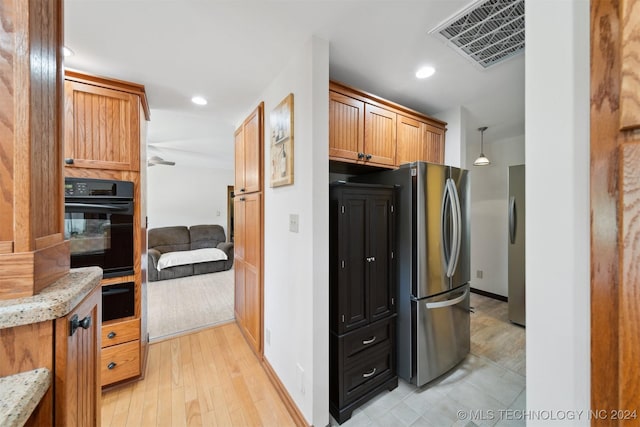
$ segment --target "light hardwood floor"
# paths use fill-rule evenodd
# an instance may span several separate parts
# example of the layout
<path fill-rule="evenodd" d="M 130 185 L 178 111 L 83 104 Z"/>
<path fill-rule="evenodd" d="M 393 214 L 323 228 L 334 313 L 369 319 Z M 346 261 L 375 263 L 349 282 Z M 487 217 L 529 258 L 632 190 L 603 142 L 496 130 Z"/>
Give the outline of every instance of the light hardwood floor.
<path fill-rule="evenodd" d="M 251 351 L 234 322 L 159 342 L 150 345 L 146 375 L 145 379 L 131 385 L 103 393 L 102 406 L 102 427 L 145 426 L 289 426 L 295 425 L 257 358 Z"/>

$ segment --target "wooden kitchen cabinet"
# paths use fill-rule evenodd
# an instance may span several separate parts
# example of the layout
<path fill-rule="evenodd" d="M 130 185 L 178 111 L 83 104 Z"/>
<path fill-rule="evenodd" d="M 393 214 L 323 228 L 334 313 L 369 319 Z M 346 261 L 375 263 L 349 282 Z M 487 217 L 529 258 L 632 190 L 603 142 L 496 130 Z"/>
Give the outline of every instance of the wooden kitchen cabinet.
<path fill-rule="evenodd" d="M 101 288 L 98 286 L 73 310 L 65 317 L 55 321 L 55 425 L 64 426 L 96 426 L 100 424 L 101 376 L 98 364 L 100 357 L 101 325 Z"/>
<path fill-rule="evenodd" d="M 397 135 L 396 166 L 416 161 L 423 161 L 442 164 L 444 160 L 444 129 L 437 127 L 416 119 L 399 114 L 397 122 Z"/>
<path fill-rule="evenodd" d="M 394 188 L 390 186 L 341 183 L 330 186 L 330 329 L 329 343 L 330 375 L 330 412 L 340 424 L 350 418 L 353 410 L 366 402 L 382 391 L 395 388 L 398 382 L 395 367 L 395 287 L 393 271 L 394 265 Z"/>
<path fill-rule="evenodd" d="M 361 157 L 364 152 L 364 102 L 352 98 L 330 90 L 329 95 L 329 156 L 354 161 L 365 160 Z"/>
<path fill-rule="evenodd" d="M 262 104 L 255 109 L 238 129 L 235 133 L 235 185 L 234 190 L 235 194 L 250 193 L 262 190 L 262 156 L 263 106 Z"/>
<path fill-rule="evenodd" d="M 330 82 L 329 101 L 329 159 L 340 164 L 351 164 L 370 166 L 381 168 L 394 168 L 404 163 L 419 161 L 442 163 L 444 159 L 444 150 L 446 123 L 435 119 L 395 103 L 337 82 Z"/>
<path fill-rule="evenodd" d="M 236 224 L 234 247 L 235 251 L 234 257 L 235 283 L 235 316 L 247 340 L 257 353 L 262 350 L 262 289 L 261 285 L 262 279 L 262 227 L 261 214 L 262 196 L 260 192 L 250 194 L 237 196 L 234 201 L 234 217 Z"/>
<path fill-rule="evenodd" d="M 395 166 L 396 142 L 396 113 L 390 110 L 373 105 L 365 104 L 365 119 L 364 148 L 365 160 L 367 163 L 385 166 Z"/>
<path fill-rule="evenodd" d="M 136 171 L 140 170 L 139 143 L 140 128 L 139 117 L 140 101 L 137 95 L 122 91 L 71 80 L 67 77 L 65 84 L 65 145 L 64 154 L 66 167 L 91 168 L 107 170 L 117 170 Z"/>

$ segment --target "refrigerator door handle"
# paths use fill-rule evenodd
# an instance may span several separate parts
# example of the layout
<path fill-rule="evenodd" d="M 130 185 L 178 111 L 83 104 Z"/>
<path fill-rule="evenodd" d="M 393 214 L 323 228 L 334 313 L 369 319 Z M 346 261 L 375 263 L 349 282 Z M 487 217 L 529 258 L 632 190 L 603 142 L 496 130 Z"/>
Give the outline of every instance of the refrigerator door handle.
<path fill-rule="evenodd" d="M 511 244 L 515 244 L 516 232 L 517 217 L 516 206 L 516 201 L 515 196 L 511 196 L 509 202 L 509 236 Z"/>
<path fill-rule="evenodd" d="M 452 252 L 450 248 L 451 243 L 449 234 L 446 226 L 448 209 L 451 205 L 451 200 L 450 187 L 447 180 L 445 183 L 442 199 L 441 212 L 441 255 L 447 277 L 450 277 L 448 273 L 450 269 Z"/>
<path fill-rule="evenodd" d="M 446 181 L 449 188 L 453 219 L 452 224 L 453 224 L 452 228 L 453 234 L 452 238 L 453 242 L 451 252 L 451 258 L 447 274 L 448 277 L 452 277 L 456 270 L 461 248 L 461 239 L 462 235 L 461 226 L 462 225 L 461 218 L 461 211 L 457 188 L 453 179 L 450 178 Z"/>
<path fill-rule="evenodd" d="M 435 302 L 428 302 L 424 304 L 427 309 L 433 309 L 449 307 L 457 304 L 464 300 L 467 296 L 470 290 L 467 288 L 462 295 L 453 299 L 443 301 Z"/>

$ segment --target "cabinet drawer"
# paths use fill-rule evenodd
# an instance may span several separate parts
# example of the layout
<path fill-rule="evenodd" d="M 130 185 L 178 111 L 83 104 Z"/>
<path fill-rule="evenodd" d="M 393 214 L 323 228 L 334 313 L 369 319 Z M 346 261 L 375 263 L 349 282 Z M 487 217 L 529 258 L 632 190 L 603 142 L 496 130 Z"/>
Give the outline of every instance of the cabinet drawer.
<path fill-rule="evenodd" d="M 385 320 L 368 325 L 344 336 L 343 341 L 345 364 L 351 363 L 351 359 L 360 352 L 366 349 L 371 348 L 383 343 L 386 343 L 392 335 L 392 328 L 394 324 L 394 318 L 386 319 Z"/>
<path fill-rule="evenodd" d="M 353 363 L 344 367 L 343 378 L 343 402 L 346 403 L 361 396 L 369 390 L 377 386 L 393 375 L 393 358 L 390 345 L 386 344 L 382 344 L 367 350 L 363 351 L 353 359 Z"/>
<path fill-rule="evenodd" d="M 107 385 L 115 382 L 134 377 L 140 374 L 140 340 L 134 341 L 102 349 L 101 362 L 101 366 L 102 386 Z"/>
<path fill-rule="evenodd" d="M 104 348 L 120 344 L 134 340 L 140 340 L 140 319 L 134 319 L 110 324 L 103 324 L 102 329 L 102 337 L 101 346 Z"/>

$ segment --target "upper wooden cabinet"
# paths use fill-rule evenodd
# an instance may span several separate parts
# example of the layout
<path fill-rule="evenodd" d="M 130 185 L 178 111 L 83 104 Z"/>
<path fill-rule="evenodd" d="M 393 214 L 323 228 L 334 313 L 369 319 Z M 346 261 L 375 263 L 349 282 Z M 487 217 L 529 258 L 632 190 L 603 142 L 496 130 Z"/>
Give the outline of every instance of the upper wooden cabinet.
<path fill-rule="evenodd" d="M 263 104 L 261 103 L 246 119 L 240 127 L 235 131 L 235 193 L 240 194 L 256 192 L 262 190 L 262 149 L 261 138 L 263 131 Z"/>
<path fill-rule="evenodd" d="M 398 115 L 397 126 L 397 138 L 396 165 L 417 161 L 423 161 L 435 163 L 443 163 L 444 159 L 444 129 L 426 123 L 403 115 Z"/>
<path fill-rule="evenodd" d="M 65 74 L 65 142 L 64 147 L 65 167 L 71 167 L 107 170 L 140 171 L 140 161 L 141 109 L 148 121 L 148 107 L 143 85 L 89 75 L 67 70 Z"/>
<path fill-rule="evenodd" d="M 329 103 L 329 159 L 340 162 L 392 168 L 408 162 L 423 161 L 442 163 L 444 156 L 444 136 L 447 124 L 402 106 L 367 93 L 336 82 L 330 82 Z"/>
<path fill-rule="evenodd" d="M 358 155 L 364 152 L 364 102 L 349 97 L 333 91 L 329 91 L 329 156 L 354 161 L 362 160 Z"/>

